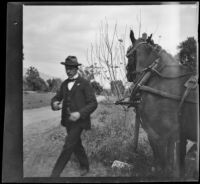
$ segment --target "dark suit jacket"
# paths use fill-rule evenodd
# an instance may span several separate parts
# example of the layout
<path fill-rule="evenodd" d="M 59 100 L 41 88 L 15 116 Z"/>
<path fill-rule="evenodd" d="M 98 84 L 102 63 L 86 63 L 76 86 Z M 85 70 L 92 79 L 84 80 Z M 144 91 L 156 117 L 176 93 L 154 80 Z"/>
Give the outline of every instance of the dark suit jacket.
<path fill-rule="evenodd" d="M 61 120 L 61 124 L 66 127 L 73 125 L 81 126 L 84 129 L 89 129 L 91 128 L 91 124 L 90 115 L 97 107 L 97 102 L 95 94 L 89 82 L 83 78 L 79 76 L 75 82 L 74 85 L 70 91 L 68 89 L 68 83 L 66 79 L 61 85 L 60 89 L 57 93 L 52 99 L 51 102 L 51 106 L 54 111 L 52 104 L 56 101 L 62 101 L 63 99 L 62 115 Z M 68 107 L 70 110 L 70 112 L 79 112 L 80 114 L 80 118 L 79 120 L 75 122 L 71 122 L 68 118 L 69 118 Z"/>

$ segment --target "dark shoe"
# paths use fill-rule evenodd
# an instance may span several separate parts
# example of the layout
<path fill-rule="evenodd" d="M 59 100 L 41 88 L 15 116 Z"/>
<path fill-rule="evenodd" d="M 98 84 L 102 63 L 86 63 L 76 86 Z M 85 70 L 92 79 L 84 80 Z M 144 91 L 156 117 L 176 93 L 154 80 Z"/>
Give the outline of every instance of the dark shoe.
<path fill-rule="evenodd" d="M 81 169 L 80 172 L 80 176 L 85 176 L 88 172 L 89 174 L 89 169 Z"/>

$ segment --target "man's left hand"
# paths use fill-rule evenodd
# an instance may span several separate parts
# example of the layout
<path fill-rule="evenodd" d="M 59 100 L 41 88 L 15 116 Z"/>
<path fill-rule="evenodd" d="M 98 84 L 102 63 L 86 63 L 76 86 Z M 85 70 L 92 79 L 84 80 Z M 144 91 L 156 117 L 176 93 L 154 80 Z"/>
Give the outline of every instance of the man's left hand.
<path fill-rule="evenodd" d="M 70 114 L 69 120 L 74 121 L 74 122 L 78 120 L 80 117 L 80 113 L 78 112 L 74 112 Z"/>

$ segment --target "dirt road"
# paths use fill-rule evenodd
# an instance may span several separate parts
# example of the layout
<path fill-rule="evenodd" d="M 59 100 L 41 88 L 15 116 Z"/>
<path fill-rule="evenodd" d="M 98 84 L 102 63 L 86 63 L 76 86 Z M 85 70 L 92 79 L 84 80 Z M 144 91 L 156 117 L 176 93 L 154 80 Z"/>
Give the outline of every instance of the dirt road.
<path fill-rule="evenodd" d="M 56 118 L 60 118 L 61 112 L 62 111 L 52 111 L 50 106 L 46 106 L 48 107 L 44 107 L 32 109 L 24 110 L 23 113 L 23 126 L 26 127 L 26 126 L 31 124 L 32 123 L 34 124 L 39 122 L 44 121 L 50 120 Z"/>
<path fill-rule="evenodd" d="M 57 145 L 57 142 L 55 146 L 51 139 L 52 135 L 56 135 L 55 130 L 61 130 L 65 136 L 65 129 L 60 125 L 61 111 L 52 111 L 50 105 L 45 107 L 38 108 L 32 109 L 28 109 L 23 111 L 23 139 L 24 161 L 23 165 L 24 167 L 24 177 L 48 177 L 50 174 L 57 157 L 62 148 L 61 144 Z M 86 176 L 107 176 L 107 169 L 100 163 L 91 163 L 91 172 Z M 70 177 L 76 177 L 80 175 L 78 168 L 76 163 L 70 161 L 63 172 L 63 176 Z M 97 97 L 98 102 L 104 100 L 104 97 Z M 93 117 L 93 122 L 98 125 L 98 120 Z"/>
<path fill-rule="evenodd" d="M 23 126 L 25 127 L 30 124 L 33 123 L 35 124 L 36 123 L 44 121 L 53 120 L 51 119 L 60 118 L 61 116 L 61 111 L 52 111 L 50 106 L 46 106 L 46 107 L 37 108 L 33 109 L 28 109 L 23 111 Z M 103 96 L 97 96 L 97 101 L 99 102 L 105 100 L 105 97 Z M 51 124 L 48 125 L 51 126 Z M 48 121 L 50 122 L 52 121 Z"/>

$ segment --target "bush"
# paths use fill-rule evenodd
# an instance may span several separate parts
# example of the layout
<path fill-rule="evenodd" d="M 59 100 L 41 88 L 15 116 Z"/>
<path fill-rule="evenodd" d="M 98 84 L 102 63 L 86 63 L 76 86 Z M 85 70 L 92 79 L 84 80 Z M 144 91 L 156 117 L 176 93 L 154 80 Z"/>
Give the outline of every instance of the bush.
<path fill-rule="evenodd" d="M 85 145 L 87 145 L 86 150 L 87 148 L 87 153 L 90 159 L 93 160 L 102 162 L 107 166 L 112 164 L 114 160 L 119 160 L 124 162 L 133 163 L 138 156 L 134 151 L 133 145 L 134 139 L 133 130 L 127 127 L 123 127 L 121 122 L 113 121 L 109 124 L 105 124 L 105 126 L 102 126 L 92 127 L 92 131 L 83 134 L 83 140 Z"/>
<path fill-rule="evenodd" d="M 91 81 L 91 85 L 97 95 L 100 95 L 103 90 L 103 88 L 98 82 L 94 81 L 92 83 Z"/>
<path fill-rule="evenodd" d="M 110 83 L 112 95 L 113 93 L 115 96 L 119 94 L 117 93 L 124 94 L 125 88 L 121 80 L 117 80 L 115 81 L 111 81 Z"/>
<path fill-rule="evenodd" d="M 29 67 L 26 73 L 25 77 L 23 81 L 23 86 L 24 90 L 43 91 L 48 91 L 48 87 L 44 80 L 41 77 L 40 79 L 39 73 L 37 69 L 31 66 L 32 67 Z"/>
<path fill-rule="evenodd" d="M 23 77 L 23 90 L 26 91 L 30 90 L 29 86 L 28 85 L 27 81 L 25 77 Z"/>
<path fill-rule="evenodd" d="M 112 94 L 111 89 L 103 89 L 102 94 L 104 96 L 111 96 Z"/>

